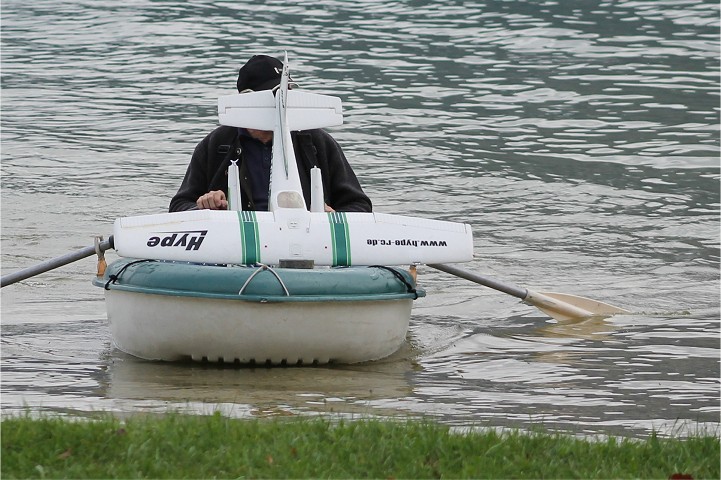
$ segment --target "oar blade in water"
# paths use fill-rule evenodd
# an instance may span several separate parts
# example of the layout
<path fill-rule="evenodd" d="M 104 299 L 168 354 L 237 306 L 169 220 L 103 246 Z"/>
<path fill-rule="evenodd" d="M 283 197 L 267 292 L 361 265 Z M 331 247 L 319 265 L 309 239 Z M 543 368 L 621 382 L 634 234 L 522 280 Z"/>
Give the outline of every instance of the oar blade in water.
<path fill-rule="evenodd" d="M 611 316 L 616 314 L 631 313 L 625 309 L 592 299 L 580 296 L 572 295 L 564 293 L 548 292 L 539 293 L 537 292 L 529 292 L 529 296 L 524 300 L 536 306 L 540 310 L 557 320 L 569 320 L 593 316 Z"/>

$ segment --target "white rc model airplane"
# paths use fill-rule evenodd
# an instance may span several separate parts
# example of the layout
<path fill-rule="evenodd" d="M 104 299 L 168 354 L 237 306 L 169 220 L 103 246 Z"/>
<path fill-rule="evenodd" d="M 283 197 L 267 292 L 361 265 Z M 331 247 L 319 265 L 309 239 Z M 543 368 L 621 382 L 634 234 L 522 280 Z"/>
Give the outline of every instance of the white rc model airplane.
<path fill-rule="evenodd" d="M 280 85 L 276 94 L 269 90 L 220 97 L 218 103 L 220 124 L 275 132 L 273 138 L 269 211 L 242 211 L 237 165 L 233 162 L 229 169 L 229 210 L 200 210 L 118 218 L 114 225 L 114 247 L 119 256 L 205 263 L 278 265 L 281 260 L 312 260 L 315 265 L 332 266 L 433 264 L 471 261 L 473 256 L 473 240 L 470 226 L 466 224 L 379 213 L 324 212 L 324 197 L 320 169 L 314 167 L 311 173 L 312 202 L 309 211 L 304 202 L 290 131 L 342 125 L 341 99 L 335 97 L 288 89 L 289 72 L 286 54 Z"/>

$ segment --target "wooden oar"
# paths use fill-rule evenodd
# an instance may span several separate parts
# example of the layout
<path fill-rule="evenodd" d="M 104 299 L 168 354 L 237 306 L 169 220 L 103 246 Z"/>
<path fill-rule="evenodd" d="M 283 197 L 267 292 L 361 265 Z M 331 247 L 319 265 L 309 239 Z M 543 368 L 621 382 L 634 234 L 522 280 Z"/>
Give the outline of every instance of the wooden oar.
<path fill-rule="evenodd" d="M 100 254 L 113 247 L 113 238 L 111 235 L 108 240 L 99 242 L 95 245 L 48 260 L 34 266 L 0 277 L 0 288 L 65 265 L 90 256 L 94 254 Z"/>
<path fill-rule="evenodd" d="M 539 293 L 511 284 L 505 283 L 491 277 L 478 274 L 447 264 L 429 264 L 428 266 L 502 292 L 518 298 L 536 307 L 556 320 L 565 320 L 580 319 L 593 316 L 609 316 L 620 313 L 631 313 L 625 309 L 583 297 L 560 293 Z"/>

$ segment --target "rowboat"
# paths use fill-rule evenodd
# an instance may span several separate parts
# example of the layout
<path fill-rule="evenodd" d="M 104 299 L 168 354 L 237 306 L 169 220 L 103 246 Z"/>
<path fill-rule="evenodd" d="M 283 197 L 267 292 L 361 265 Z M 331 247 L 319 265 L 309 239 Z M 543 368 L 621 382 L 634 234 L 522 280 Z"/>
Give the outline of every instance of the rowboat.
<path fill-rule="evenodd" d="M 294 150 L 284 147 L 291 144 L 290 131 L 342 124 L 341 99 L 288 88 L 289 75 L 287 57 L 278 92 L 264 91 L 219 97 L 218 106 L 221 125 L 274 131 L 268 211 L 242 211 L 237 166 L 233 160 L 228 168 L 228 210 L 198 210 L 117 218 L 113 228 L 113 247 L 121 259 L 112 264 L 93 284 L 104 287 L 108 317 L 115 346 L 129 354 L 146 359 L 276 364 L 355 363 L 383 358 L 395 352 L 406 338 L 413 300 L 426 294 L 416 288 L 414 275 L 399 265 L 415 270 L 415 264 L 470 261 L 473 256 L 473 241 L 470 226 L 459 223 L 372 212 L 326 212 L 320 169 L 311 169 L 311 205 L 304 203 Z"/>
<path fill-rule="evenodd" d="M 384 267 L 331 267 L 310 269 L 215 265 L 122 258 L 109 265 L 103 277 L 95 278 L 94 285 L 104 288 L 109 323 L 115 346 L 125 352 L 142 359 L 173 361 L 188 360 L 246 364 L 297 365 L 362 362 L 383 358 L 395 352 L 405 341 L 413 300 L 426 294 L 418 288 L 408 270 Z"/>

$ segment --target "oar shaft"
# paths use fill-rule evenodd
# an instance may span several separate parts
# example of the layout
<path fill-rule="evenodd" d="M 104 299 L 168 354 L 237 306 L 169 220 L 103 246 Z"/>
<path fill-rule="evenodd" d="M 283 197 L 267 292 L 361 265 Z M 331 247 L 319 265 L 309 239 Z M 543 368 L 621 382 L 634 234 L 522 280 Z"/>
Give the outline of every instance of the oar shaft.
<path fill-rule="evenodd" d="M 511 284 L 505 283 L 493 278 L 482 275 L 447 264 L 429 264 L 428 266 L 442 271 L 468 280 L 488 287 L 508 294 L 523 300 L 528 296 L 528 290 L 524 288 Z"/>
<path fill-rule="evenodd" d="M 89 246 L 74 252 L 69 253 L 43 262 L 34 266 L 0 277 L 0 288 L 48 271 L 90 256 L 96 253 L 96 246 Z M 109 239 L 98 244 L 98 249 L 103 252 L 113 247 L 112 236 Z"/>

